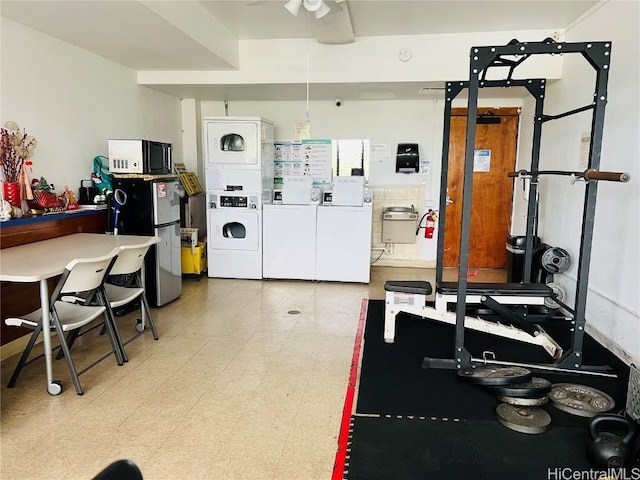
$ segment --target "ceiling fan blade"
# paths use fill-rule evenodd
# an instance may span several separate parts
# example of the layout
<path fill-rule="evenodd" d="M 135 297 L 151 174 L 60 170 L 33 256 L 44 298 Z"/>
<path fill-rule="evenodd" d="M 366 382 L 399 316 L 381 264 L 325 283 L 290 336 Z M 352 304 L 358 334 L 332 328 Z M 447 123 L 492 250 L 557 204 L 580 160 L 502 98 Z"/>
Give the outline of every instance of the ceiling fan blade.
<path fill-rule="evenodd" d="M 344 0 L 339 10 L 332 11 L 331 13 L 310 23 L 310 28 L 312 33 L 319 43 L 328 44 L 342 44 L 353 43 L 355 39 L 347 2 Z"/>
<path fill-rule="evenodd" d="M 346 0 L 324 0 L 324 3 L 331 9 L 331 13 L 338 12 L 336 11 L 341 11 L 343 7 L 339 4 L 346 2 Z"/>

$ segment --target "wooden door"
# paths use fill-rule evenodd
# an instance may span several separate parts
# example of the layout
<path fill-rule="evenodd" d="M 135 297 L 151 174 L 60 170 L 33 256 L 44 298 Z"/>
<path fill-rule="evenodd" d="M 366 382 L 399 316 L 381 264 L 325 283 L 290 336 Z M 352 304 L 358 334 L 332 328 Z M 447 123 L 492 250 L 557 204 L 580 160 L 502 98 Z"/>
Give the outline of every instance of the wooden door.
<path fill-rule="evenodd" d="M 471 226 L 469 245 L 469 268 L 506 268 L 507 258 L 505 244 L 509 230 L 512 207 L 513 180 L 506 175 L 515 169 L 519 108 L 486 109 L 481 107 L 478 111 L 478 120 L 475 145 L 478 161 L 474 163 Z M 452 109 L 448 177 L 448 196 L 451 202 L 447 205 L 444 246 L 444 267 L 458 267 L 459 261 L 460 236 L 462 212 L 462 195 L 465 155 L 467 108 Z"/>

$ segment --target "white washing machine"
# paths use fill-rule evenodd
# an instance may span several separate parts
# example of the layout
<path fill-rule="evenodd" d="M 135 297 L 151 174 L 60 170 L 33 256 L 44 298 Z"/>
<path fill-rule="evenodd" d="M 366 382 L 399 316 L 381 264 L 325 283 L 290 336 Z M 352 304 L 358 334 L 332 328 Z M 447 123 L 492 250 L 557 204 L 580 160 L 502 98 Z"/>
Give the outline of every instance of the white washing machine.
<path fill-rule="evenodd" d="M 208 262 L 208 277 L 255 279 L 262 279 L 262 255 L 263 251 L 262 238 L 262 206 L 260 193 L 249 195 L 239 192 L 219 192 L 207 194 L 207 214 L 208 236 L 207 246 Z"/>
<path fill-rule="evenodd" d="M 282 189 L 274 194 L 274 204 L 264 205 L 263 216 L 263 274 L 264 278 L 285 279 L 315 280 L 316 228 L 317 206 L 320 200 L 320 189 L 313 186 L 313 179 L 308 176 L 285 176 L 283 180 Z"/>
<path fill-rule="evenodd" d="M 263 212 L 263 238 L 264 242 L 263 255 L 263 278 L 284 279 L 315 280 L 316 228 L 317 205 L 282 205 L 265 205 Z"/>
<path fill-rule="evenodd" d="M 323 203 L 317 210 L 316 255 L 316 280 L 369 283 L 370 277 L 373 194 L 372 189 L 364 187 L 363 177 L 335 177 L 332 191 L 325 192 Z"/>
<path fill-rule="evenodd" d="M 274 127 L 271 121 L 258 117 L 228 117 L 204 117 L 203 122 L 203 153 L 205 161 L 206 190 L 210 193 L 217 191 L 242 191 L 250 194 L 261 193 L 263 203 L 270 203 L 273 187 L 274 165 Z"/>

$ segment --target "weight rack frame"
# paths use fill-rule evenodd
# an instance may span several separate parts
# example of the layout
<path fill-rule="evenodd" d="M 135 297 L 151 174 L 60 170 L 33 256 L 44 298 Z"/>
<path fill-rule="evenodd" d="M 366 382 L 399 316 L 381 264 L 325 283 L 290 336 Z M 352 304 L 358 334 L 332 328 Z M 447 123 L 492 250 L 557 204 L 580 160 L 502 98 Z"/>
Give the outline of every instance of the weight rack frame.
<path fill-rule="evenodd" d="M 535 99 L 535 108 L 531 168 L 532 173 L 528 198 L 525 249 L 524 281 L 530 279 L 534 240 L 534 232 L 537 216 L 538 168 L 542 135 L 542 126 L 545 122 L 592 110 L 591 131 L 587 169 L 599 169 L 600 162 L 611 48 L 611 41 L 596 42 L 560 43 L 548 38 L 540 42 L 522 43 L 515 39 L 504 46 L 471 47 L 470 52 L 469 81 L 457 82 L 447 82 L 445 96 L 443 147 L 442 151 L 441 192 L 439 205 L 436 280 L 436 289 L 442 282 L 449 152 L 450 126 L 452 102 L 463 89 L 468 89 L 467 122 L 462 207 L 459 272 L 468 272 L 474 156 L 479 88 L 524 86 Z M 541 54 L 552 55 L 568 53 L 580 53 L 594 69 L 596 73 L 594 100 L 591 104 L 556 115 L 547 115 L 543 113 L 546 79 L 513 80 L 512 76 L 516 68 L 531 56 Z M 551 365 L 539 365 L 540 369 L 590 373 L 582 363 L 586 303 L 597 191 L 597 181 L 586 181 L 575 301 L 573 309 L 559 302 L 573 317 L 573 331 L 571 347 L 562 357 Z M 464 342 L 464 324 L 468 284 L 467 275 L 458 274 L 455 345 L 452 359 L 425 358 L 422 365 L 426 368 L 439 368 L 460 369 L 486 363 L 486 359 L 473 359 Z M 510 69 L 505 80 L 485 80 L 488 70 L 495 67 L 505 67 Z M 607 368 L 589 366 L 589 370 L 605 372 Z M 512 362 L 496 362 L 512 365 Z"/>

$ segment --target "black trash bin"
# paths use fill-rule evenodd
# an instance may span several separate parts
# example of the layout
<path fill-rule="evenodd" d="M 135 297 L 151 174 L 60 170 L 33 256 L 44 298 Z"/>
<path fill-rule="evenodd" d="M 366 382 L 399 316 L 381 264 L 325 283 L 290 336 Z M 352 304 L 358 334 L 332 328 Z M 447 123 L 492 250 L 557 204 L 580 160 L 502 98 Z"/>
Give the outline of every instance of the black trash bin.
<path fill-rule="evenodd" d="M 506 243 L 507 259 L 507 283 L 520 283 L 523 281 L 524 271 L 525 249 L 526 236 L 516 236 L 508 235 Z"/>
<path fill-rule="evenodd" d="M 514 236 L 508 235 L 506 243 L 507 257 L 507 283 L 523 283 L 524 279 L 525 256 L 526 236 Z M 527 282 L 540 283 L 539 274 L 540 268 L 535 263 L 536 252 L 540 246 L 540 237 L 534 237 L 534 259 L 531 271 L 531 278 Z"/>

